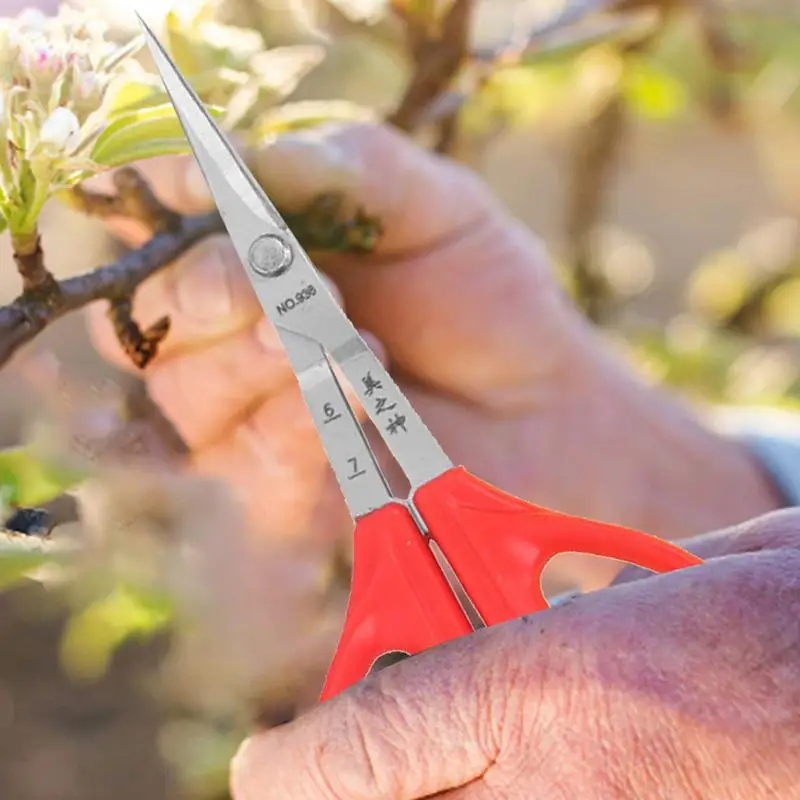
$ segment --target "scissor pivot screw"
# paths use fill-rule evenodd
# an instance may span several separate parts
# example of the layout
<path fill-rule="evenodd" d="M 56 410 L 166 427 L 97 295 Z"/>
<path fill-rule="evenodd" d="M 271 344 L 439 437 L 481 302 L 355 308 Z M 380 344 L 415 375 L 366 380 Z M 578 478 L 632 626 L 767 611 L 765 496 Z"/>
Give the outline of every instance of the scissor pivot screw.
<path fill-rule="evenodd" d="M 280 237 L 272 234 L 265 234 L 254 241 L 250 248 L 248 255 L 249 264 L 256 273 L 264 277 L 277 277 L 286 272 L 293 262 L 293 252 L 290 246 Z"/>

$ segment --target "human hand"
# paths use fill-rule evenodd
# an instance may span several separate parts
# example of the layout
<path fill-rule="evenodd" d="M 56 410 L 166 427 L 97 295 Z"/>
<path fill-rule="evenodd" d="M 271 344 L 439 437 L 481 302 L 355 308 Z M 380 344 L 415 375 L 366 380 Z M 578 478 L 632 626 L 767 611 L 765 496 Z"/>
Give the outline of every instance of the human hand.
<path fill-rule="evenodd" d="M 371 341 L 452 459 L 506 490 L 560 510 L 608 520 L 671 536 L 714 527 L 768 510 L 778 504 L 757 469 L 738 446 L 711 435 L 662 396 L 637 383 L 611 356 L 557 286 L 540 241 L 507 216 L 473 172 L 423 151 L 389 128 L 352 124 L 290 135 L 260 150 L 253 167 L 270 194 L 283 208 L 301 210 L 318 193 L 337 189 L 383 221 L 386 233 L 376 252 L 368 257 L 316 255 L 317 264 L 332 277 L 354 322 L 372 334 Z M 351 525 L 274 330 L 264 321 L 247 278 L 227 238 L 219 237 L 195 249 L 179 264 L 149 281 L 137 296 L 137 314 L 145 321 L 169 312 L 174 325 L 160 355 L 145 373 L 150 392 L 190 445 L 195 468 L 224 478 L 241 493 L 259 528 L 299 539 L 334 538 Z M 163 200 L 188 212 L 210 207 L 206 186 L 190 158 L 146 161 L 140 166 Z M 125 363 L 101 308 L 92 318 L 99 349 L 120 363 Z M 144 238 L 134 224 L 113 222 L 114 230 L 134 245 Z"/>
<path fill-rule="evenodd" d="M 603 800 L 647 797 L 743 799 L 796 796 L 800 784 L 795 767 L 800 721 L 800 511 L 777 512 L 734 529 L 692 541 L 689 548 L 707 560 L 703 565 L 638 581 L 633 573 L 620 578 L 621 583 L 538 614 L 455 640 L 375 674 L 288 725 L 257 734 L 244 745 L 232 764 L 233 800 L 359 800 L 437 797 L 465 800 L 528 798 Z"/>
<path fill-rule="evenodd" d="M 281 207 L 301 209 L 320 191 L 340 190 L 383 220 L 387 232 L 376 255 L 367 259 L 319 257 L 318 264 L 336 277 L 348 311 L 362 327 L 377 330 L 394 368 L 409 377 L 401 382 L 456 460 L 464 460 L 508 485 L 522 456 L 518 448 L 503 454 L 515 441 L 516 419 L 525 416 L 539 387 L 546 392 L 566 358 L 558 358 L 558 340 L 570 338 L 572 328 L 556 315 L 573 314 L 550 279 L 546 257 L 533 236 L 510 223 L 472 172 L 429 155 L 383 127 L 357 126 L 329 133 L 285 137 L 260 152 L 253 168 Z M 338 493 L 274 332 L 264 321 L 243 270 L 226 238 L 219 238 L 196 249 L 176 267 L 145 284 L 137 299 L 137 314 L 143 319 L 169 312 L 174 326 L 159 357 L 145 373 L 151 393 L 191 446 L 196 467 L 223 476 L 247 498 L 252 516 L 266 528 L 293 534 L 347 523 Z M 190 158 L 146 161 L 140 166 L 158 194 L 172 205 L 195 211 L 209 207 L 207 191 Z M 121 364 L 125 363 L 101 308 L 93 310 L 93 327 L 100 349 Z M 139 244 L 146 234 L 133 222 L 112 220 L 113 229 L 131 244 Z M 546 357 L 525 358 L 531 338 L 551 341 Z M 464 452 L 465 430 L 481 421 L 473 453 Z M 486 259 L 465 258 L 474 249 L 486 252 Z M 531 318 L 538 318 L 537 331 L 527 329 Z M 495 268 L 493 260 L 502 259 L 509 266 Z"/>

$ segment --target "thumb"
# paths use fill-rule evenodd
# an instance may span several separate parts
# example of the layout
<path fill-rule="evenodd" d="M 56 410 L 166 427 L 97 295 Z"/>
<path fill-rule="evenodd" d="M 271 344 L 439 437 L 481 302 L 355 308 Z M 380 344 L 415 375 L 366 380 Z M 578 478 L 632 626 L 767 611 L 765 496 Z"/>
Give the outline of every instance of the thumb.
<path fill-rule="evenodd" d="M 374 123 L 332 123 L 281 135 L 245 153 L 245 159 L 260 184 L 283 212 L 303 212 L 320 194 L 337 193 L 344 198 L 343 213 L 351 214 L 358 208 L 380 220 L 385 231 L 378 248 L 383 255 L 398 255 L 431 247 L 480 220 L 493 200 L 480 179 L 469 169 L 420 148 L 407 137 L 383 125 Z M 192 155 L 156 157 L 135 164 L 160 201 L 182 213 L 200 213 L 214 207 L 207 184 Z M 109 228 L 131 245 L 140 245 L 149 235 L 138 222 L 116 218 L 106 220 Z M 85 183 L 87 189 L 115 194 L 113 170 L 96 176 Z"/>
<path fill-rule="evenodd" d="M 359 209 L 381 221 L 384 230 L 376 252 L 383 256 L 397 256 L 432 248 L 479 221 L 496 202 L 481 179 L 471 170 L 451 160 L 425 150 L 403 134 L 385 125 L 368 122 L 327 124 L 283 135 L 252 153 L 251 166 L 257 178 L 279 207 L 287 211 L 303 211 L 321 193 L 337 192 L 343 194 L 350 213 Z"/>
<path fill-rule="evenodd" d="M 503 635 L 502 627 L 476 633 L 400 663 L 370 677 L 289 724 L 254 736 L 243 745 L 232 764 L 231 789 L 234 800 L 266 800 L 291 797 L 297 800 L 372 800 L 378 797 L 411 800 L 469 785 L 480 778 L 499 757 L 503 710 L 508 707 L 508 685 L 503 688 L 504 648 L 483 640 Z"/>

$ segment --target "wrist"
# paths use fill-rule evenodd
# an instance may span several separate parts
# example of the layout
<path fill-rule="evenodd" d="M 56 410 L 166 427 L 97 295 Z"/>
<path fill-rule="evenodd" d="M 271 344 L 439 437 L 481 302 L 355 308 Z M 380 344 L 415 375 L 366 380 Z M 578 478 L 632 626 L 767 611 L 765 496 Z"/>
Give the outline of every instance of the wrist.
<path fill-rule="evenodd" d="M 595 364 L 599 374 L 595 378 L 605 389 L 606 402 L 614 409 L 613 427 L 619 434 L 615 455 L 619 468 L 620 490 L 639 495 L 628 511 L 631 521 L 622 523 L 670 539 L 677 539 L 733 525 L 784 506 L 785 500 L 755 454 L 741 441 L 722 435 L 703 423 L 701 416 L 662 389 L 649 384 L 608 350 Z"/>
<path fill-rule="evenodd" d="M 676 398 L 642 379 L 585 324 L 578 333 L 580 340 L 562 383 L 560 406 L 561 434 L 567 445 L 555 469 L 572 471 L 572 475 L 561 474 L 560 480 L 571 487 L 572 497 L 562 497 L 563 510 L 631 527 L 673 540 L 731 525 L 787 505 L 786 501 L 756 455 L 744 442 L 721 435 L 702 423 L 700 418 Z"/>

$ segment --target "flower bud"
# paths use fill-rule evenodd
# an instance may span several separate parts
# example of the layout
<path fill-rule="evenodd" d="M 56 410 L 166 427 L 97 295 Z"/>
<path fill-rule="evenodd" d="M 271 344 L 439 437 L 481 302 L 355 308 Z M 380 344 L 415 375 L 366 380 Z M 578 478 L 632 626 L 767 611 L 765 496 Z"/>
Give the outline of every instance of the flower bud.
<path fill-rule="evenodd" d="M 52 145 L 62 150 L 67 150 L 76 143 L 80 126 L 77 117 L 70 109 L 63 107 L 58 107 L 46 119 L 40 129 L 39 136 L 40 142 Z"/>
<path fill-rule="evenodd" d="M 84 120 L 87 115 L 97 110 L 101 105 L 105 95 L 108 82 L 104 76 L 94 71 L 82 72 L 75 70 L 70 73 L 73 79 L 68 85 L 67 104 L 72 108 L 79 120 Z"/>
<path fill-rule="evenodd" d="M 81 101 L 90 100 L 102 91 L 102 84 L 96 72 L 88 71 L 79 74 L 73 90 L 75 98 Z"/>
<path fill-rule="evenodd" d="M 34 43 L 27 42 L 20 48 L 19 59 L 19 65 L 24 75 L 38 85 L 52 83 L 64 67 L 64 61 L 56 49 L 49 43 L 43 41 Z"/>

